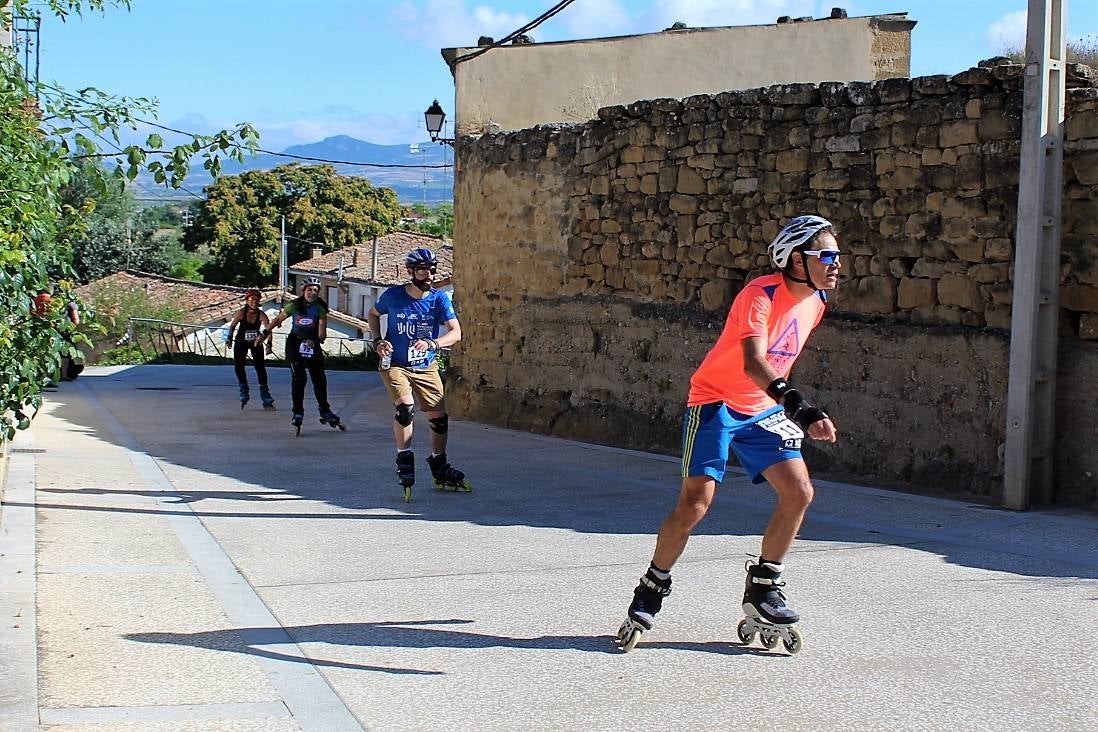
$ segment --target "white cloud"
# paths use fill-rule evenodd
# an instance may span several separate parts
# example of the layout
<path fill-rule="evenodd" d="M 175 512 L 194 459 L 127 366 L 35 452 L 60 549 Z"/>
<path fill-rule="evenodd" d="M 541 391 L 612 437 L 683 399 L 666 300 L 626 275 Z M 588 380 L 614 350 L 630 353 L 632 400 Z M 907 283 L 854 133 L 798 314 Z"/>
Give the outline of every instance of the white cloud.
<path fill-rule="evenodd" d="M 587 38 L 632 34 L 633 22 L 618 0 L 588 0 L 571 5 L 558 16 L 568 31 L 571 38 Z"/>
<path fill-rule="evenodd" d="M 987 37 L 991 46 L 998 51 L 1010 49 L 1024 49 L 1026 40 L 1027 20 L 1027 11 L 1022 10 L 1007 14 L 992 24 L 987 31 Z"/>
<path fill-rule="evenodd" d="M 529 22 L 530 18 L 520 13 L 511 13 L 480 4 L 469 11 L 464 0 L 409 0 L 394 7 L 389 13 L 402 35 L 430 48 L 463 47 L 475 46 L 480 36 L 485 35 L 498 39 Z"/>

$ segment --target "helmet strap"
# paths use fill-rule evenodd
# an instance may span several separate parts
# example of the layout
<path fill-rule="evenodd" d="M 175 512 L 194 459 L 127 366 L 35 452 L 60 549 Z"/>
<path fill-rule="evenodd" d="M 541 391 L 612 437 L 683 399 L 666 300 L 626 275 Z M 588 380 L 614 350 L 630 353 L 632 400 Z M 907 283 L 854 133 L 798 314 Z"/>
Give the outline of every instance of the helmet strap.
<path fill-rule="evenodd" d="M 785 273 L 792 281 L 803 284 L 807 284 L 813 289 L 819 291 L 820 289 L 814 282 L 811 277 L 806 257 L 801 249 L 797 249 L 792 252 L 801 254 L 801 261 L 805 274 L 805 278 L 800 278 L 792 274 L 792 261 L 790 261 L 790 267 Z"/>

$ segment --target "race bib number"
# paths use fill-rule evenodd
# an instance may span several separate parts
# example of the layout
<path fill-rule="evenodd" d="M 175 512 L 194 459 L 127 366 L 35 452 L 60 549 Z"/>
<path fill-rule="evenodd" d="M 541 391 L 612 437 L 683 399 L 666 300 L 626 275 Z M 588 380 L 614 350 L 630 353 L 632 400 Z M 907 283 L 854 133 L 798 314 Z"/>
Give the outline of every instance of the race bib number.
<path fill-rule="evenodd" d="M 313 347 L 311 343 L 306 341 L 301 343 L 299 347 L 299 351 L 300 355 L 306 358 L 310 358 L 314 356 L 315 352 Z"/>
<path fill-rule="evenodd" d="M 429 350 L 417 351 L 410 342 L 407 353 L 407 362 L 409 367 L 425 364 L 428 358 L 430 352 Z"/>
<path fill-rule="evenodd" d="M 249 330 L 244 332 L 244 339 L 247 341 L 254 341 L 259 335 L 258 331 L 253 330 Z"/>
<path fill-rule="evenodd" d="M 759 427 L 778 436 L 781 440 L 781 450 L 800 450 L 805 435 L 802 429 L 788 418 L 784 412 L 779 412 L 758 421 Z"/>

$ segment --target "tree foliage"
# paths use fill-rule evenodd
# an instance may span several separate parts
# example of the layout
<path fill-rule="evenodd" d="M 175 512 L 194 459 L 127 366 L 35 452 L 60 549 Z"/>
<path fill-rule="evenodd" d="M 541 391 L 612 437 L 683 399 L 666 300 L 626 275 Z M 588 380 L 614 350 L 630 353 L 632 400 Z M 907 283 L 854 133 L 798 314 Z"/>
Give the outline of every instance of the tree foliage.
<path fill-rule="evenodd" d="M 112 96 L 91 87 L 72 93 L 56 86 L 30 87 L 10 48 L 0 48 L 0 439 L 11 439 L 16 429 L 28 427 L 30 410 L 39 406 L 42 387 L 57 376 L 62 356 L 79 356 L 77 346 L 87 342 L 75 329 L 65 313 L 76 275 L 72 267 L 72 244 L 87 232 L 82 209 L 65 202 L 62 190 L 71 182 L 81 159 L 107 162 L 111 172 L 95 176 L 92 184 L 104 191 L 145 169 L 162 183 L 179 185 L 195 158 L 216 175 L 225 156 L 243 160 L 245 151 L 256 148 L 258 136 L 248 124 L 209 136 L 195 136 L 182 145 L 169 146 L 157 135 L 150 135 L 144 146 L 124 146 L 119 143 L 121 125 L 135 127 L 141 116 L 155 116 L 155 105 L 147 100 Z M 62 17 L 112 6 L 129 7 L 129 0 L 47 0 L 45 7 Z M 12 14 L 24 15 L 31 5 L 30 0 L 0 0 L 0 24 L 9 25 Z M 52 300 L 39 297 L 41 293 L 53 293 Z"/>
<path fill-rule="evenodd" d="M 211 259 L 203 269 L 207 281 L 245 286 L 277 284 L 281 217 L 285 217 L 289 264 L 308 258 L 313 244 L 318 243 L 329 250 L 357 244 L 395 229 L 400 219 L 401 209 L 393 190 L 374 186 L 364 178 L 342 176 L 330 165 L 306 166 L 295 163 L 264 171 L 251 171 L 235 176 L 225 176 L 206 189 L 207 197 L 184 237 L 184 246 L 191 250 L 203 245 L 209 247 Z"/>
<path fill-rule="evenodd" d="M 448 238 L 453 238 L 453 219 L 454 215 L 453 204 L 449 202 L 443 202 L 432 208 L 422 204 L 413 204 L 411 208 L 425 218 L 412 225 L 412 230 L 426 234 Z"/>

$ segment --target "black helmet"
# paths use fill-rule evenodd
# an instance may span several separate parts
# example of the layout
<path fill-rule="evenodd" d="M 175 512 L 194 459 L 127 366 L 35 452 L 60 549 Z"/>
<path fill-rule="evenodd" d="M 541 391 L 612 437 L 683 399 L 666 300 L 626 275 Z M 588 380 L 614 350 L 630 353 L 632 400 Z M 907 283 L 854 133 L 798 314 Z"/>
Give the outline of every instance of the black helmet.
<path fill-rule="evenodd" d="M 405 262 L 407 266 L 412 268 L 421 266 L 434 267 L 438 264 L 435 254 L 429 248 L 418 248 L 408 253 Z"/>

